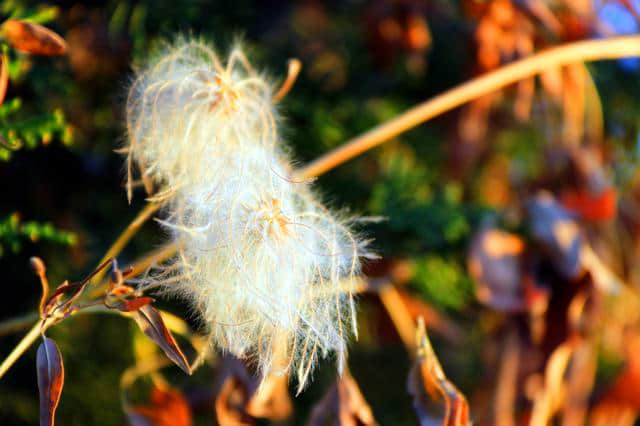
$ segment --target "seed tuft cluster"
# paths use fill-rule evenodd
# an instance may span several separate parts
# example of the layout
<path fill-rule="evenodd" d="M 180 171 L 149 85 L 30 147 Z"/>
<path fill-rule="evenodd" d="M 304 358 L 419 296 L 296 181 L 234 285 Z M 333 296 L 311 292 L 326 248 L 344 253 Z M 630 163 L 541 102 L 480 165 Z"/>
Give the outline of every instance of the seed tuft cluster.
<path fill-rule="evenodd" d="M 205 42 L 182 40 L 168 47 L 139 71 L 130 89 L 127 102 L 128 158 L 128 196 L 132 193 L 134 168 L 139 168 L 142 177 L 157 188 L 153 198 L 166 205 L 162 222 L 178 245 L 180 251 L 170 262 L 154 269 L 140 282 L 143 288 L 157 287 L 188 298 L 208 329 L 215 347 L 255 362 L 262 376 L 275 371 L 296 375 L 300 390 L 306 384 L 319 356 L 336 353 L 340 370 L 346 354 L 345 335 L 356 330 L 353 289 L 366 243 L 355 237 L 349 228 L 353 220 L 339 217 L 321 204 L 306 181 L 296 181 L 278 130 L 278 116 L 272 98 L 275 88 L 270 80 L 254 69 L 239 46 L 232 49 L 225 62 Z"/>

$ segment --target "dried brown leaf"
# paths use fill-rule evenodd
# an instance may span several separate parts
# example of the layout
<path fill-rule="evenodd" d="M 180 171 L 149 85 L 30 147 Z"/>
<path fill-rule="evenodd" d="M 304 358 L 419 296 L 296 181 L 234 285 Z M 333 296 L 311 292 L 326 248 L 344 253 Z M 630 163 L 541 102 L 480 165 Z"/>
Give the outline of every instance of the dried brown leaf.
<path fill-rule="evenodd" d="M 63 38 L 53 31 L 38 24 L 13 19 L 9 19 L 2 25 L 2 31 L 5 38 L 13 48 L 20 51 L 37 55 L 53 56 L 65 54 L 67 50 L 67 45 Z"/>
<path fill-rule="evenodd" d="M 273 421 L 282 421 L 290 417 L 293 411 L 293 407 L 288 388 L 288 375 L 270 374 L 252 396 L 247 405 L 246 410 L 249 415 L 259 418 L 267 418 Z"/>
<path fill-rule="evenodd" d="M 416 361 L 410 373 L 407 386 L 409 392 L 413 397 L 414 406 L 421 426 L 470 426 L 468 403 L 464 395 L 446 377 L 428 338 L 423 319 L 418 322 L 417 339 L 419 347 Z"/>
<path fill-rule="evenodd" d="M 234 375 L 229 375 L 224 381 L 216 397 L 215 404 L 215 409 L 217 421 L 219 425 L 242 426 L 254 425 L 254 420 L 246 411 L 246 405 L 249 398 L 250 391 L 247 383 Z"/>
<path fill-rule="evenodd" d="M 133 312 L 132 315 L 141 330 L 159 346 L 171 360 L 185 372 L 190 375 L 192 372 L 189 364 L 174 338 L 166 326 L 159 312 L 148 303 Z"/>
<path fill-rule="evenodd" d="M 215 402 L 216 417 L 219 424 L 228 425 L 247 425 L 254 424 L 254 418 L 265 418 L 275 422 L 281 422 L 289 418 L 293 411 L 293 407 L 288 388 L 288 376 L 274 373 L 267 376 L 259 386 L 258 380 L 250 375 L 242 361 L 232 356 L 226 356 L 219 365 L 215 388 L 216 397 Z"/>
<path fill-rule="evenodd" d="M 64 368 L 62 358 L 59 349 L 53 340 L 46 337 L 45 336 L 37 351 L 36 362 L 40 404 L 40 426 L 53 426 L 55 421 L 55 412 L 59 402 L 64 382 Z"/>
<path fill-rule="evenodd" d="M 361 392 L 356 382 L 348 372 L 344 372 L 341 376 L 325 395 L 314 407 L 307 425 L 310 426 L 321 426 L 327 424 L 328 420 L 333 419 L 335 424 L 343 426 L 372 425 L 376 424 L 372 411 Z"/>

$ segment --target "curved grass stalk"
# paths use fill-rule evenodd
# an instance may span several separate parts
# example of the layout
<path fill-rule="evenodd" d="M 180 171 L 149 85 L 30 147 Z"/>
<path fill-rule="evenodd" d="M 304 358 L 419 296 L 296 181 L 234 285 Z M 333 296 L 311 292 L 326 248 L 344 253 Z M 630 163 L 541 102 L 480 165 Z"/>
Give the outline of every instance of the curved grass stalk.
<path fill-rule="evenodd" d="M 319 176 L 357 156 L 435 117 L 477 98 L 505 87 L 518 81 L 540 73 L 546 70 L 573 63 L 619 58 L 640 55 L 640 36 L 627 36 L 604 39 L 574 42 L 550 49 L 512 63 L 453 88 L 438 96 L 415 106 L 396 117 L 352 139 L 341 146 L 313 161 L 296 172 L 297 178 L 309 178 Z"/>

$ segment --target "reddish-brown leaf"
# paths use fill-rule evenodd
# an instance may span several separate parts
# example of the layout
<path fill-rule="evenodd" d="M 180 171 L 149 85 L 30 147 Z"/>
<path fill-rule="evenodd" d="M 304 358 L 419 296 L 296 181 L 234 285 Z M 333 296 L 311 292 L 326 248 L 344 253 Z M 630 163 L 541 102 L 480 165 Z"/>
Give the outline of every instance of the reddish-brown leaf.
<path fill-rule="evenodd" d="M 117 304 L 117 309 L 124 312 L 130 312 L 135 311 L 155 301 L 152 297 L 140 297 L 133 299 L 124 301 L 118 305 Z"/>
<path fill-rule="evenodd" d="M 133 407 L 128 414 L 130 423 L 137 426 L 147 425 L 152 426 L 190 426 L 192 422 L 191 410 L 185 398 L 178 390 L 172 389 L 162 389 L 155 387 L 151 390 L 150 404 Z"/>
<path fill-rule="evenodd" d="M 409 375 L 408 382 L 408 391 L 413 397 L 414 406 L 421 426 L 432 426 L 436 425 L 449 426 L 470 426 L 469 410 L 466 398 L 446 377 L 434 351 L 425 330 L 424 321 L 420 319 L 418 325 L 417 338 L 419 346 L 417 360 Z"/>
<path fill-rule="evenodd" d="M 55 419 L 55 412 L 59 402 L 64 382 L 64 368 L 62 358 L 58 348 L 54 341 L 45 336 L 43 341 L 40 345 L 37 351 L 37 373 L 40 403 L 40 426 L 53 426 Z"/>
<path fill-rule="evenodd" d="M 159 312 L 148 303 L 132 313 L 134 319 L 142 331 L 156 343 L 174 363 L 189 375 L 192 373 L 189 364 L 174 338 L 166 326 Z"/>
<path fill-rule="evenodd" d="M 2 25 L 2 31 L 5 38 L 13 48 L 20 51 L 37 55 L 41 55 L 52 56 L 65 54 L 67 49 L 67 45 L 63 38 L 51 30 L 37 24 L 19 20 L 9 19 Z"/>

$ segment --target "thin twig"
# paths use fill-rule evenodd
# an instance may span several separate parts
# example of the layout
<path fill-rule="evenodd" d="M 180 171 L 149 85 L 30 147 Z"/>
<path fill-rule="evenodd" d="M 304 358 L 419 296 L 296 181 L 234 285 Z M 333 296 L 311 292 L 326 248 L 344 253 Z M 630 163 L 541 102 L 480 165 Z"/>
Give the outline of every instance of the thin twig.
<path fill-rule="evenodd" d="M 46 322 L 38 321 L 23 338 L 19 343 L 5 359 L 0 366 L 0 379 L 9 369 L 46 329 Z"/>
<path fill-rule="evenodd" d="M 30 312 L 30 313 L 17 317 L 6 320 L 0 323 L 0 336 L 1 336 L 17 332 L 23 330 L 27 328 L 36 321 L 39 317 L 38 312 Z"/>
<path fill-rule="evenodd" d="M 139 230 L 146 221 L 161 207 L 161 203 L 151 203 L 146 205 L 144 209 L 140 212 L 121 234 L 108 250 L 99 263 L 100 264 L 104 263 L 107 259 L 114 258 L 121 252 L 129 241 Z M 107 271 L 103 269 L 93 277 L 90 284 L 95 284 L 99 282 Z"/>
<path fill-rule="evenodd" d="M 416 325 L 401 297 L 393 284 L 389 283 L 381 286 L 378 292 L 379 297 L 390 317 L 405 346 L 411 355 L 415 354 L 417 346 L 416 337 Z"/>
<path fill-rule="evenodd" d="M 133 278 L 139 275 L 155 264 L 159 264 L 168 259 L 175 254 L 178 248 L 179 244 L 175 242 L 173 242 L 159 248 L 145 255 L 141 258 L 125 269 L 130 270 L 127 274 L 127 278 Z M 97 297 L 104 292 L 108 282 L 104 282 L 92 290 L 89 294 L 89 300 Z"/>
<path fill-rule="evenodd" d="M 611 59 L 640 55 L 640 36 L 626 36 L 597 40 L 580 41 L 549 49 L 500 68 L 456 87 L 432 99 L 417 105 L 396 117 L 352 139 L 336 149 L 322 156 L 296 172 L 296 177 L 304 179 L 318 176 L 357 156 L 430 119 L 472 100 L 500 89 L 520 80 L 557 67 L 578 62 Z"/>

